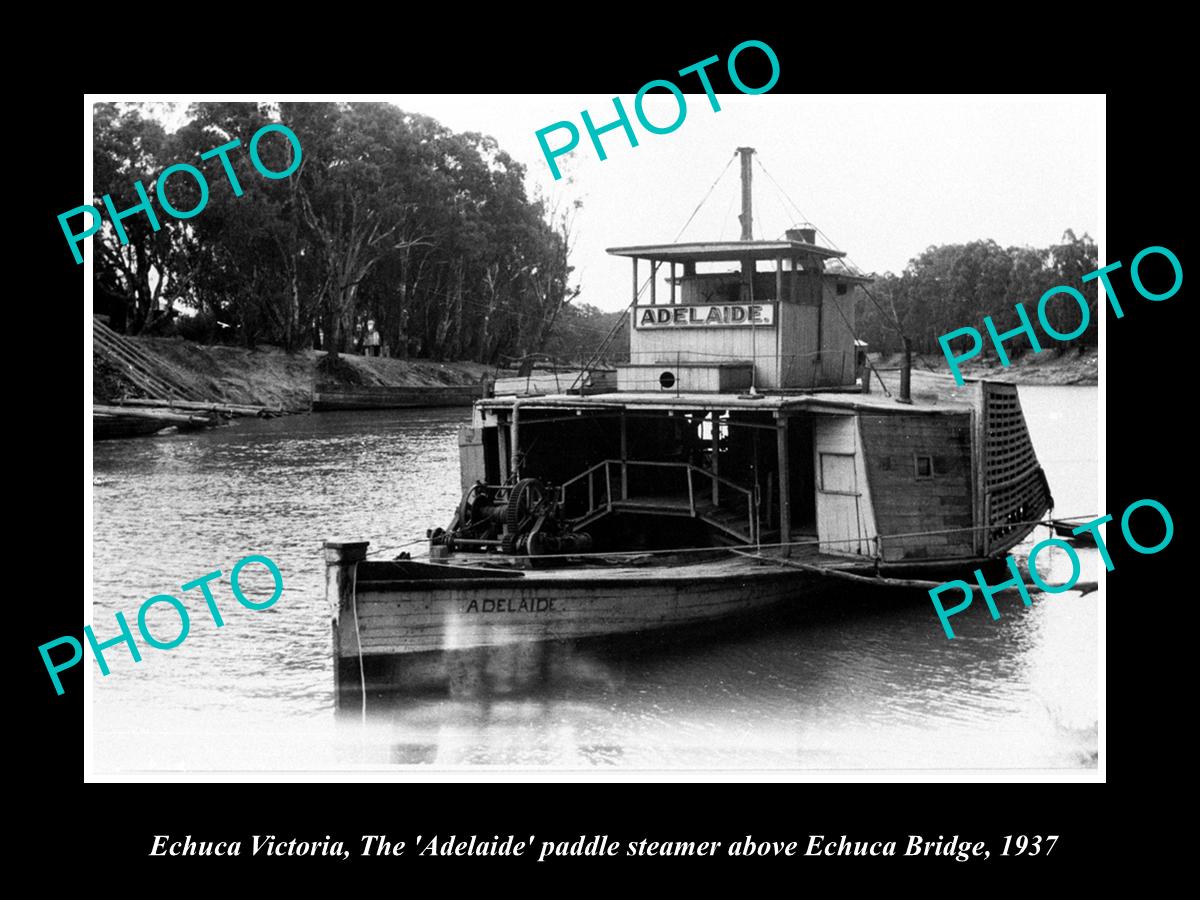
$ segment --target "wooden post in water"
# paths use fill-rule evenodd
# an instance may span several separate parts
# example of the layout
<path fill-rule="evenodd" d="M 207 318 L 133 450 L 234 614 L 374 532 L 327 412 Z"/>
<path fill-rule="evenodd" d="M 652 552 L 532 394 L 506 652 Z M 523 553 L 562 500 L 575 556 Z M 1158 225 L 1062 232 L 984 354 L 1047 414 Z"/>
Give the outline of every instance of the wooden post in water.
<path fill-rule="evenodd" d="M 326 541 L 323 550 L 326 567 L 326 595 L 332 611 L 332 632 L 335 708 L 342 707 L 343 691 L 352 697 L 355 689 L 366 690 L 360 683 L 358 636 L 354 620 L 354 607 L 357 564 L 365 559 L 369 542 L 340 542 Z"/>

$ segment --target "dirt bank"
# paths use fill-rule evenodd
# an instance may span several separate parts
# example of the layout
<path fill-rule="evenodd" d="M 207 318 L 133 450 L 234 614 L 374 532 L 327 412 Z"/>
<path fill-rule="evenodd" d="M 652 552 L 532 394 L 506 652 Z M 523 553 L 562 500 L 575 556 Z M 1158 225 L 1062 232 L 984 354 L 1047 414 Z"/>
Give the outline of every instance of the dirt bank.
<path fill-rule="evenodd" d="M 308 411 L 315 381 L 325 388 L 337 385 L 432 386 L 477 383 L 492 372 L 489 368 L 473 362 L 443 363 L 426 360 L 404 360 L 341 355 L 336 365 L 329 365 L 323 352 L 307 351 L 290 355 L 275 347 L 247 348 L 196 344 L 177 338 L 155 338 L 139 337 L 132 340 L 170 365 L 177 381 L 220 394 L 227 402 L 278 407 L 290 412 Z M 138 389 L 123 378 L 119 370 L 95 356 L 93 401 L 108 402 L 122 396 L 144 396 Z"/>
<path fill-rule="evenodd" d="M 494 374 L 493 369 L 474 362 L 443 363 L 429 360 L 408 360 L 342 355 L 334 362 L 321 352 L 309 351 L 290 355 L 275 347 L 245 348 L 190 343 L 179 338 L 133 338 L 144 349 L 157 355 L 172 367 L 177 380 L 209 392 L 216 391 L 228 402 L 276 407 L 292 413 L 309 410 L 315 381 L 318 388 L 331 389 L 340 386 L 387 386 L 402 387 L 475 384 Z M 1052 385 L 1094 385 L 1098 383 L 1098 358 L 1095 350 L 1080 354 L 1072 349 L 1062 354 L 1049 349 L 1040 354 L 1025 354 L 1005 369 L 994 358 L 968 361 L 963 368 L 964 375 L 1023 384 Z M 95 355 L 93 401 L 104 404 L 123 396 L 145 396 L 124 378 L 120 370 Z M 913 361 L 916 368 L 949 374 L 945 357 L 927 354 Z M 896 354 L 872 358 L 877 367 L 886 369 L 899 367 L 900 357 Z"/>
<path fill-rule="evenodd" d="M 1039 354 L 1028 353 L 1013 361 L 1009 367 L 1002 367 L 994 357 L 982 360 L 974 359 L 967 361 L 961 368 L 963 375 L 970 378 L 984 378 L 1010 383 L 1036 385 L 1098 385 L 1098 354 L 1093 348 L 1081 354 L 1071 348 L 1064 353 L 1048 349 Z M 944 355 L 925 354 L 914 357 L 914 368 L 949 374 L 950 370 Z M 898 368 L 901 362 L 899 353 L 880 357 L 872 353 L 872 361 L 879 368 Z"/>
<path fill-rule="evenodd" d="M 317 388 L 330 388 L 341 386 L 390 386 L 395 387 L 460 385 L 477 383 L 494 374 L 494 369 L 475 362 L 444 363 L 427 360 L 406 360 L 345 355 L 334 358 L 314 353 Z"/>

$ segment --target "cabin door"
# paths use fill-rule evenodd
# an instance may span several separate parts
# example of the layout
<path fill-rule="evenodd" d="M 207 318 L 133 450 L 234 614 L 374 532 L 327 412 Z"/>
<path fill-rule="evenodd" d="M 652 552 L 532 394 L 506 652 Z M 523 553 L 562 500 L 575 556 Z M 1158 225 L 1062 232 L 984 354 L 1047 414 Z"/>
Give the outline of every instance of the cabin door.
<path fill-rule="evenodd" d="M 866 494 L 866 480 L 858 438 L 857 422 L 854 416 L 821 415 L 817 417 L 814 453 L 816 492 L 817 529 L 820 553 L 871 555 L 870 507 Z"/>

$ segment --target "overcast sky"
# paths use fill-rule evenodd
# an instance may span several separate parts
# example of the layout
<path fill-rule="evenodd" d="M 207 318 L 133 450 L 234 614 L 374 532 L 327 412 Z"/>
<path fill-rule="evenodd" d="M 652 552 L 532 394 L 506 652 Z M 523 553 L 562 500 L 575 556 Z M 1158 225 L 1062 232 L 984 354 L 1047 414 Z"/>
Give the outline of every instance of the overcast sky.
<path fill-rule="evenodd" d="M 584 202 L 576 222 L 577 243 L 572 261 L 583 290 L 580 300 L 613 311 L 629 303 L 629 261 L 607 256 L 606 247 L 672 241 L 738 147 L 747 144 L 803 214 L 798 214 L 756 165 L 754 169 L 755 237 L 774 238 L 805 218 L 815 224 L 865 272 L 897 271 L 929 245 L 992 238 L 1002 245 L 1047 246 L 1069 228 L 1098 237 L 1103 98 L 873 98 L 719 94 L 720 112 L 713 112 L 705 94 L 687 95 L 687 116 L 678 130 L 666 135 L 649 134 L 636 122 L 632 96 L 621 96 L 639 137 L 639 146 L 632 148 L 620 128 L 602 136 L 609 159 L 599 161 L 582 126 L 580 110 L 588 109 L 597 127 L 615 119 L 611 95 L 400 95 L 353 99 L 382 99 L 435 118 L 454 130 L 490 133 L 509 154 L 528 167 L 528 189 Z M 733 164 L 682 238 L 709 240 L 738 238 L 738 166 Z M 534 132 L 559 120 L 572 120 L 581 131 L 580 146 L 559 159 L 565 179 L 554 182 Z M 678 115 L 675 98 L 661 91 L 647 96 L 646 113 L 651 122 L 667 125 Z M 560 131 L 547 138 L 555 148 L 567 135 Z"/>
<path fill-rule="evenodd" d="M 739 145 L 756 147 L 757 157 L 807 219 L 816 224 L 865 271 L 897 271 L 929 245 L 992 238 L 1003 246 L 1057 243 L 1066 228 L 1098 236 L 1102 98 L 871 98 L 718 94 L 721 110 L 714 113 L 704 94 L 688 95 L 684 124 L 667 136 L 647 133 L 633 117 L 632 97 L 621 97 L 637 129 L 639 146 L 632 149 L 620 128 L 602 136 L 609 159 L 597 159 L 578 114 L 587 108 L 597 126 L 615 119 L 611 96 L 556 95 L 486 96 L 402 95 L 388 98 L 402 108 L 429 114 L 454 130 L 474 130 L 493 135 L 510 155 L 527 165 L 531 195 L 535 185 L 582 200 L 574 262 L 583 290 L 580 300 L 607 309 L 620 309 L 630 300 L 629 261 L 608 256 L 605 247 L 672 241 Z M 738 238 L 738 167 L 735 161 L 682 238 L 706 240 Z M 776 238 L 801 218 L 756 165 L 754 169 L 755 237 Z M 581 144 L 560 159 L 565 179 L 555 184 L 534 132 L 566 118 L 581 130 Z M 677 115 L 676 101 L 667 93 L 648 94 L 646 109 L 650 122 L 668 125 Z M 547 136 L 553 148 L 567 139 L 564 131 Z"/>

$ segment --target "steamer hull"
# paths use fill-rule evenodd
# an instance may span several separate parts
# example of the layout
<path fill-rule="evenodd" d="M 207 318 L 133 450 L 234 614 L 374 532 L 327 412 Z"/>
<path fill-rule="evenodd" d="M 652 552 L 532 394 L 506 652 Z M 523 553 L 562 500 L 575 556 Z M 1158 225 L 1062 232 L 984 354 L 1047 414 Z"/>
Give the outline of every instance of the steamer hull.
<path fill-rule="evenodd" d="M 523 688 L 540 681 L 581 642 L 664 639 L 668 630 L 695 631 L 753 619 L 771 607 L 825 602 L 839 591 L 861 589 L 858 584 L 871 581 L 868 564 L 811 555 L 809 564 L 751 556 L 657 567 L 566 568 L 556 571 L 488 569 L 402 560 L 390 562 L 365 561 L 366 544 L 326 544 L 330 600 L 337 606 L 332 626 L 338 706 L 352 708 L 359 694 L 448 692 Z M 935 572 L 963 574 L 963 561 L 943 561 L 918 571 L 923 578 Z M 930 582 L 911 582 L 913 591 Z"/>
<path fill-rule="evenodd" d="M 352 562 L 355 545 L 327 545 L 326 552 L 339 560 L 331 567 L 331 594 L 344 597 L 334 621 L 333 635 L 339 694 L 361 690 L 360 654 L 369 690 L 417 690 L 449 684 L 463 664 L 487 656 L 505 658 L 504 650 L 520 646 L 646 633 L 722 620 L 814 595 L 824 588 L 821 577 L 794 569 L 770 567 L 743 560 L 675 566 L 654 572 L 622 567 L 599 571 L 501 572 L 408 562 Z"/>

